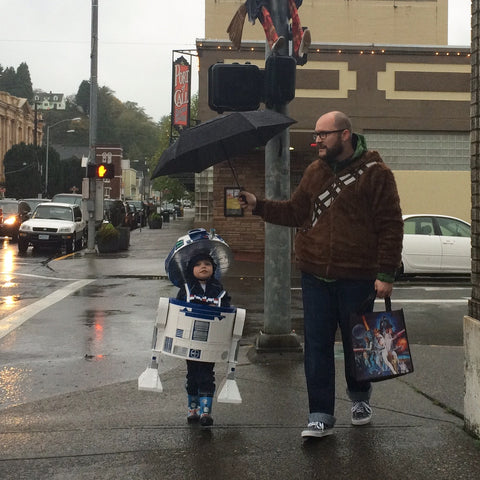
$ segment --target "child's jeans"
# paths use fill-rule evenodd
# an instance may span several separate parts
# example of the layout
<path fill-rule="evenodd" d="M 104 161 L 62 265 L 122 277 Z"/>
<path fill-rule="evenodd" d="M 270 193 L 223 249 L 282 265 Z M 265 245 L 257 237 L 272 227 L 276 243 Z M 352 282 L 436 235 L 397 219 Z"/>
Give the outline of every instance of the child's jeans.
<path fill-rule="evenodd" d="M 214 363 L 187 360 L 186 390 L 188 395 L 201 396 L 213 396 L 215 391 Z"/>

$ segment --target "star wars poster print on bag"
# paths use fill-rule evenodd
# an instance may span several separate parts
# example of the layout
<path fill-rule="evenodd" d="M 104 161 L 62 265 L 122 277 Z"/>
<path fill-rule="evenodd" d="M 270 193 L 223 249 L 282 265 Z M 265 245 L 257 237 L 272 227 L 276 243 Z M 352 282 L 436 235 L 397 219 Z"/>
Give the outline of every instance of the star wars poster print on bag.
<path fill-rule="evenodd" d="M 351 315 L 351 340 L 354 361 L 353 370 L 356 381 L 380 381 L 414 372 L 404 318 L 403 310 L 391 311 L 387 303 L 387 311 Z"/>

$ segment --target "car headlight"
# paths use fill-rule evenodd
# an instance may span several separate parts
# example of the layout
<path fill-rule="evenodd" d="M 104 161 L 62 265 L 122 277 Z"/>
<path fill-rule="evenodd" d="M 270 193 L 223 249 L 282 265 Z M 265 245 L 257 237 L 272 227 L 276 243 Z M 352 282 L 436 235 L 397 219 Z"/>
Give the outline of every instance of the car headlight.
<path fill-rule="evenodd" d="M 74 229 L 71 227 L 61 227 L 58 229 L 58 233 L 73 233 Z"/>
<path fill-rule="evenodd" d="M 32 231 L 32 227 L 30 225 L 22 224 L 20 227 L 20 231 L 26 232 L 30 232 Z"/>
<path fill-rule="evenodd" d="M 10 226 L 15 224 L 17 220 L 15 216 L 11 216 L 4 220 L 4 224 Z"/>

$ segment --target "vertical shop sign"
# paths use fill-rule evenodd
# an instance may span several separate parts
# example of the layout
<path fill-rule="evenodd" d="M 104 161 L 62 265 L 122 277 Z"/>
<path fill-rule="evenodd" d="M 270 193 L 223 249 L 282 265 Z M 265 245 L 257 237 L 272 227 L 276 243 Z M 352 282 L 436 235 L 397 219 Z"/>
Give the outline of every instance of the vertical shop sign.
<path fill-rule="evenodd" d="M 172 98 L 172 114 L 173 126 L 178 132 L 190 126 L 190 86 L 191 70 L 190 65 L 183 56 L 173 62 L 173 79 L 172 83 L 173 87 Z"/>

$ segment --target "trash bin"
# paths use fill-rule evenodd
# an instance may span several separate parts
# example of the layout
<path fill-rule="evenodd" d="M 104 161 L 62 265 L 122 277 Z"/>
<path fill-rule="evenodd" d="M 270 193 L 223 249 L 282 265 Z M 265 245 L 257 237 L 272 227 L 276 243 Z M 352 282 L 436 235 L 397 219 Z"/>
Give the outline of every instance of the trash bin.
<path fill-rule="evenodd" d="M 170 220 L 170 215 L 168 211 L 164 211 L 163 213 L 162 211 L 163 222 L 169 222 Z"/>

